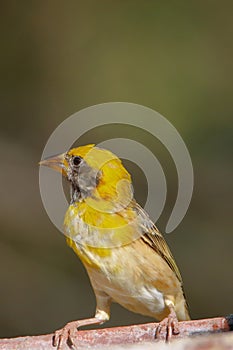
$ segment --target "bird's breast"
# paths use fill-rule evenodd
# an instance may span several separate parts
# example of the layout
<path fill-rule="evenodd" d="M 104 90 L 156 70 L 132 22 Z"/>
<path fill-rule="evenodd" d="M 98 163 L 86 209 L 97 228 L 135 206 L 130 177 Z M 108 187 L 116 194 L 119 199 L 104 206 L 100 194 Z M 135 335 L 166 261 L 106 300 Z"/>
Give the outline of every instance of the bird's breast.
<path fill-rule="evenodd" d="M 67 237 L 68 237 L 74 241 L 80 246 L 86 246 L 92 248 L 106 249 L 111 248 L 121 247 L 130 243 L 138 239 L 142 235 L 142 231 L 139 220 L 140 218 L 132 207 L 124 208 L 124 210 L 118 212 L 110 213 L 103 211 L 99 211 L 88 205 L 86 201 L 79 203 L 75 203 L 69 206 L 65 216 L 64 225 L 64 231 Z"/>

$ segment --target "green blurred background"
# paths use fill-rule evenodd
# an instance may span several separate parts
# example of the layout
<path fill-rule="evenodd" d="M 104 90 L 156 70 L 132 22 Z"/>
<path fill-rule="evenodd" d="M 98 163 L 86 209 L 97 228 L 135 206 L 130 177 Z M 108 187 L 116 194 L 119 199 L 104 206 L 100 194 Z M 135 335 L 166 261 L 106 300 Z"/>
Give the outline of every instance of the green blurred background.
<path fill-rule="evenodd" d="M 0 337 L 51 332 L 71 320 L 91 316 L 95 308 L 95 300 L 83 267 L 72 251 L 66 245 L 63 237 L 50 222 L 41 202 L 38 183 L 38 163 L 45 144 L 52 131 L 67 117 L 83 108 L 103 102 L 122 101 L 137 103 L 155 109 L 167 118 L 177 128 L 187 145 L 194 165 L 195 185 L 192 202 L 186 217 L 174 233 L 165 236 L 175 256 L 183 277 L 192 317 L 196 318 L 223 315 L 233 312 L 232 305 L 233 284 L 232 253 L 233 240 L 232 225 L 233 168 L 232 163 L 233 105 L 232 101 L 233 83 L 232 59 L 233 49 L 233 1 L 200 1 L 52 1 L 8 1 L 1 4 L 1 66 L 1 107 L 0 152 L 1 156 L 0 251 L 1 260 L 0 267 L 1 284 L 0 289 Z M 158 226 L 163 230 L 174 203 L 177 187 L 177 178 L 174 166 L 166 151 L 160 144 L 151 145 L 163 166 L 168 182 L 168 200 L 163 214 Z M 99 142 L 111 135 L 119 137 L 128 135 L 124 127 L 110 128 L 99 128 L 84 136 L 80 143 Z M 113 305 L 111 321 L 106 325 L 119 325 L 149 320 Z M 147 189 L 145 178 L 136 167 L 127 162 L 136 183 L 136 197 L 143 202 Z M 149 136 L 139 132 L 136 138 L 151 144 Z"/>

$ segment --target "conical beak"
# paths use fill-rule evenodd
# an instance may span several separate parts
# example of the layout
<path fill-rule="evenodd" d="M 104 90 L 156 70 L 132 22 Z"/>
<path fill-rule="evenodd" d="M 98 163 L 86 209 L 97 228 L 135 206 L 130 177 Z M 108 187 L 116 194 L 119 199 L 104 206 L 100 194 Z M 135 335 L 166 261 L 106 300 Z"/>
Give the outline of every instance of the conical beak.
<path fill-rule="evenodd" d="M 49 167 L 61 173 L 63 174 L 61 175 L 67 175 L 66 168 L 65 162 L 66 164 L 65 158 L 65 154 L 66 153 L 62 154 L 47 158 L 39 162 L 39 165 L 41 165 Z"/>

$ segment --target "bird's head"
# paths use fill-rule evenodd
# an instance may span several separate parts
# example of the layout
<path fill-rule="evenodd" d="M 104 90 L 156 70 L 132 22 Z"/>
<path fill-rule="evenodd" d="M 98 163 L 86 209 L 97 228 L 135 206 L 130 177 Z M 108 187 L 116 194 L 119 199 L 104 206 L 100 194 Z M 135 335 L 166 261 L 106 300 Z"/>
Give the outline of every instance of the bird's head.
<path fill-rule="evenodd" d="M 96 147 L 92 144 L 84 146 L 72 149 L 65 153 L 51 157 L 41 161 L 40 165 L 47 166 L 59 172 L 70 182 L 72 190 L 71 201 L 74 202 L 84 201 L 93 206 L 97 206 L 99 210 L 114 211 L 126 206 L 130 203 L 133 197 L 133 192 L 131 180 L 131 176 L 124 167 L 120 159 L 110 151 Z"/>

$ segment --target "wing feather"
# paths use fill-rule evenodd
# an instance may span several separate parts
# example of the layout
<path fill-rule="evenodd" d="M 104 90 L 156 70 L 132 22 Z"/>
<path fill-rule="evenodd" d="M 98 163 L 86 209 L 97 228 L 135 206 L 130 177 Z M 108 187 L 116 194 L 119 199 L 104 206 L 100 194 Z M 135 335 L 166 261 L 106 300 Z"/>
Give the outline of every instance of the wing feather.
<path fill-rule="evenodd" d="M 139 205 L 140 204 L 136 204 L 136 209 L 140 218 L 141 227 L 143 232 L 141 239 L 153 249 L 158 254 L 164 259 L 175 274 L 180 282 L 182 283 L 182 278 L 173 256 L 164 238 L 158 229 L 155 225 L 150 219 L 148 215 Z"/>

